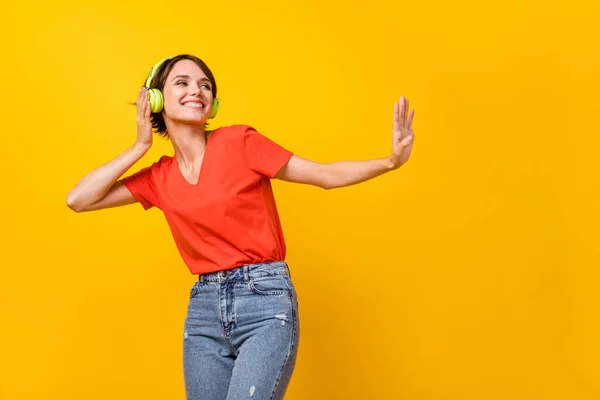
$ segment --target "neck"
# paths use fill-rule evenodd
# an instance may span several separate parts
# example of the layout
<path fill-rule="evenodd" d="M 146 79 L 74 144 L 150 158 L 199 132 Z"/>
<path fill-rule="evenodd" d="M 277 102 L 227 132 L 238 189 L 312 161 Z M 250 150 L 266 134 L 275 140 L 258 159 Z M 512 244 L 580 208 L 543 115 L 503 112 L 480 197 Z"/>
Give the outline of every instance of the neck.
<path fill-rule="evenodd" d="M 208 137 L 211 133 L 207 133 L 203 125 L 178 125 L 167 127 L 172 144 L 174 149 L 176 161 L 184 168 L 189 171 L 198 169 L 201 164 L 206 147 Z"/>

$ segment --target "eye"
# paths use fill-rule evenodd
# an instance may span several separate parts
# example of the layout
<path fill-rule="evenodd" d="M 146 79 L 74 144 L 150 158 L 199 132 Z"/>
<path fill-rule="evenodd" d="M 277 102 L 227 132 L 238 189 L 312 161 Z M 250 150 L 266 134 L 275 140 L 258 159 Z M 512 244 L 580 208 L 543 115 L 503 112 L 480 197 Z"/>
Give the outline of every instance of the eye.
<path fill-rule="evenodd" d="M 184 83 L 182 84 L 187 85 L 187 82 L 180 80 L 181 81 L 177 81 L 176 84 L 177 85 L 181 84 L 179 83 Z"/>
<path fill-rule="evenodd" d="M 201 86 L 207 89 L 207 90 L 211 90 L 211 86 L 208 84 L 202 84 Z"/>

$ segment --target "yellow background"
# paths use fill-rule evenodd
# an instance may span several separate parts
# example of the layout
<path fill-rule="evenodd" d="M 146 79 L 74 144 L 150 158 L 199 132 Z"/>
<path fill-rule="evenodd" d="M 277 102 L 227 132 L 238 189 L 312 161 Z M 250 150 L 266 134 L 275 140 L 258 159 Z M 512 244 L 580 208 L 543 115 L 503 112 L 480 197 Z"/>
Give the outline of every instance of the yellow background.
<path fill-rule="evenodd" d="M 598 2 L 483 1 L 295 1 L 151 1 L 39 2 L 28 0 L 1 5 L 2 62 L 1 268 L 0 399 L 184 399 L 181 353 L 183 324 L 192 277 L 181 260 L 160 210 L 145 211 L 138 205 L 78 215 L 65 206 L 66 193 L 89 171 L 116 156 L 135 140 L 135 98 L 151 66 L 164 56 L 187 52 L 203 57 L 216 75 L 223 107 L 213 126 L 246 123 L 303 157 L 324 161 L 385 157 L 390 151 L 393 103 L 403 94 L 415 109 L 415 145 L 410 162 L 399 170 L 361 185 L 330 191 L 276 181 L 274 186 L 289 249 L 288 259 L 299 296 L 301 329 L 298 362 L 286 399 L 592 399 L 600 397 L 600 333 L 598 165 L 600 100 Z M 169 142 L 156 137 L 153 148 L 130 173 L 173 151 Z"/>

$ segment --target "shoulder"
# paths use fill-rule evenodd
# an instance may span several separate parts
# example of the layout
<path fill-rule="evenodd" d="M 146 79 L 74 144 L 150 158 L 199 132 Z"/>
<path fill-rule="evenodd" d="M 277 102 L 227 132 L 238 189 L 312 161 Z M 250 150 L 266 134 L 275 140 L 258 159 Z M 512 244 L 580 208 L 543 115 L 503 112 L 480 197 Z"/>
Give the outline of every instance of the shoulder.
<path fill-rule="evenodd" d="M 156 161 L 151 165 L 152 168 L 159 169 L 169 166 L 173 161 L 173 156 L 163 155 Z"/>
<path fill-rule="evenodd" d="M 261 135 L 251 126 L 244 124 L 236 124 L 218 128 L 212 131 L 209 138 L 209 141 L 213 142 L 213 146 L 219 147 L 224 146 L 228 149 L 233 150 L 240 151 L 246 141 L 250 138 Z"/>
<path fill-rule="evenodd" d="M 173 161 L 173 156 L 163 155 L 154 163 L 163 165 L 169 163 Z"/>
<path fill-rule="evenodd" d="M 215 137 L 218 136 L 224 137 L 225 136 L 231 137 L 232 136 L 239 136 L 249 132 L 257 132 L 252 126 L 244 124 L 233 124 L 235 125 L 230 125 L 222 127 L 216 128 L 218 129 L 213 130 L 211 135 Z"/>
<path fill-rule="evenodd" d="M 173 156 L 164 155 L 147 167 L 143 169 L 155 176 L 164 172 L 169 168 L 173 161 Z"/>

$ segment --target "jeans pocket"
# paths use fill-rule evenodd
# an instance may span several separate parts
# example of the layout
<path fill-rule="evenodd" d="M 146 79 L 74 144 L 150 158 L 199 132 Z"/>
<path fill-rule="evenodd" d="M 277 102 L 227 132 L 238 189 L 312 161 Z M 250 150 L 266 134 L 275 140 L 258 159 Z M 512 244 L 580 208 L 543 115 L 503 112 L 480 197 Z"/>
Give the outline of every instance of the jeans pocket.
<path fill-rule="evenodd" d="M 191 289 L 190 292 L 189 298 L 191 299 L 198 294 L 198 285 L 196 282 Z"/>
<path fill-rule="evenodd" d="M 293 291 L 293 287 L 289 279 L 284 276 L 278 275 L 274 275 L 274 276 L 251 278 L 249 282 L 249 287 L 254 293 L 262 295 L 280 295 L 289 292 Z"/>

